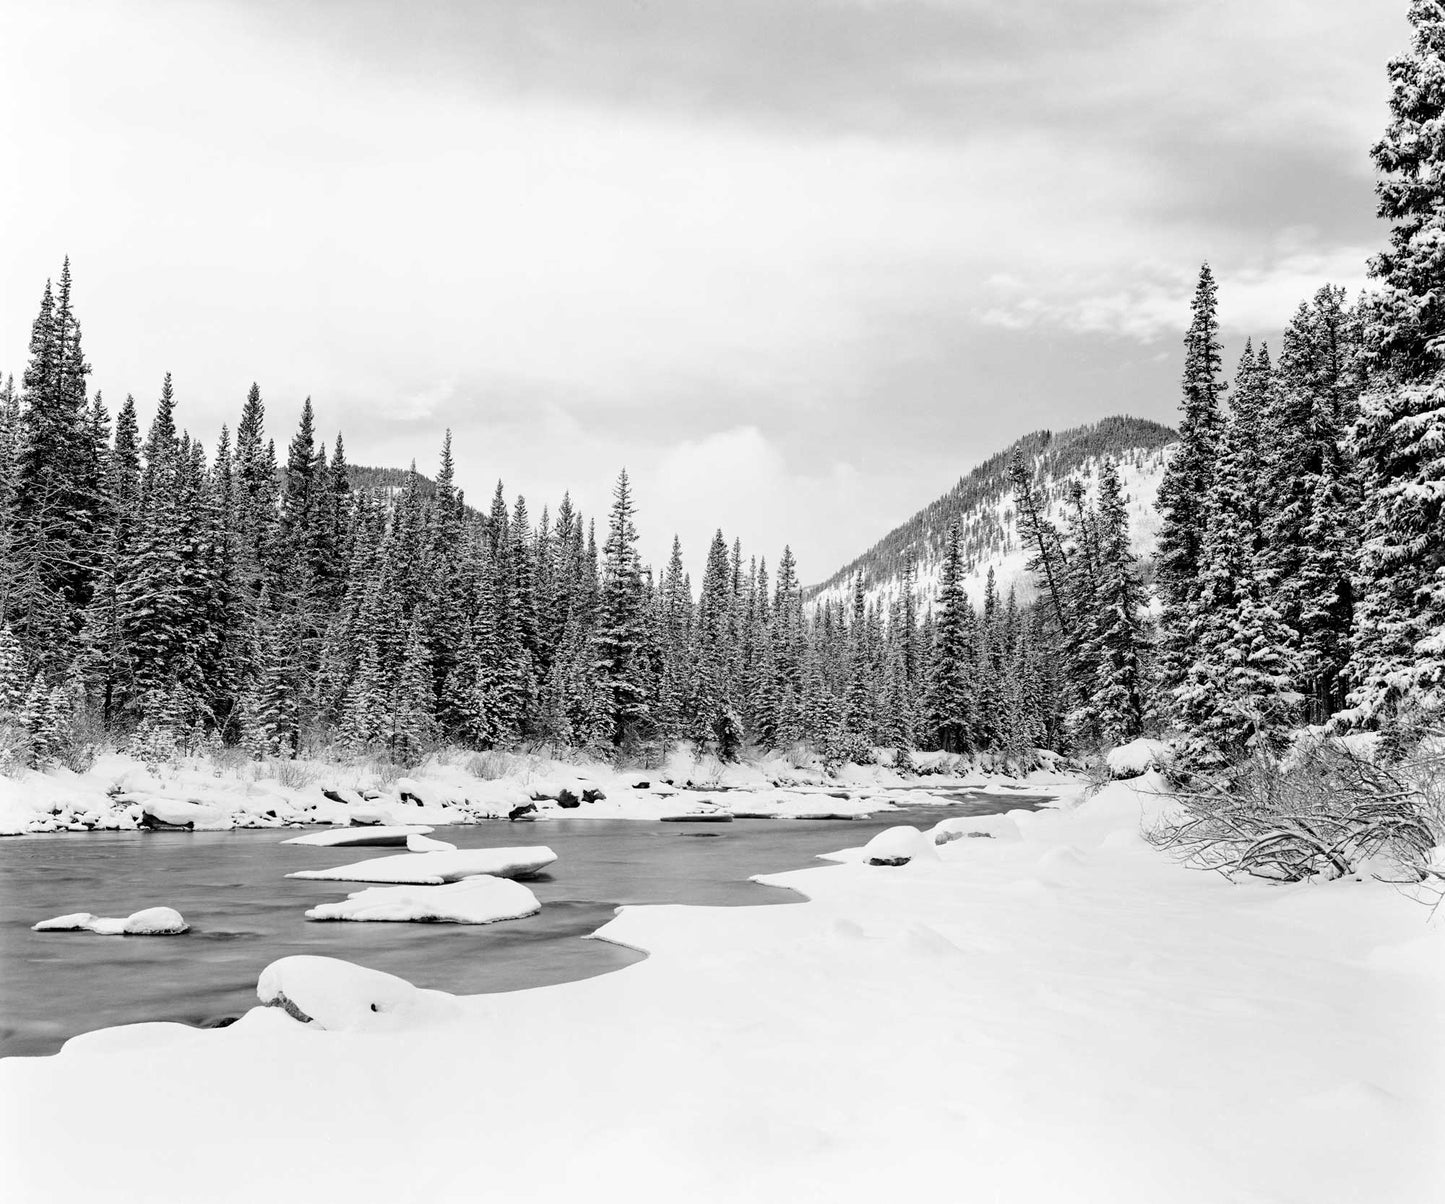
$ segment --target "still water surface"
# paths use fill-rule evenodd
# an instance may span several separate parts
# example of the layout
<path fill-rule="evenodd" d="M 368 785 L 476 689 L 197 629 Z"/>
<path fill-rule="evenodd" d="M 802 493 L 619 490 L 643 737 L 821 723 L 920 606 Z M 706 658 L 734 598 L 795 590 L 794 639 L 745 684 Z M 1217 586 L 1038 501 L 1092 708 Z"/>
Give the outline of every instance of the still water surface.
<path fill-rule="evenodd" d="M 399 975 L 419 985 L 464 994 L 512 990 L 586 978 L 628 965 L 642 955 L 604 942 L 579 939 L 605 924 L 620 904 L 770 905 L 797 902 L 797 894 L 751 883 L 748 876 L 807 867 L 817 854 L 864 843 L 879 830 L 904 822 L 926 827 L 949 815 L 984 814 L 1040 804 L 1040 796 L 952 793 L 947 806 L 879 813 L 873 819 L 849 821 L 751 821 L 698 825 L 612 820 L 555 819 L 531 824 L 494 823 L 438 829 L 434 835 L 466 849 L 546 844 L 559 855 L 549 872 L 527 882 L 543 905 L 538 916 L 485 926 L 307 921 L 303 910 L 364 886 L 284 878 L 289 870 L 345 864 L 402 849 L 332 849 L 280 844 L 295 830 L 244 830 L 210 833 L 148 832 L 65 834 L 0 840 L 0 1056 L 54 1053 L 68 1037 L 100 1027 L 152 1019 L 208 1024 L 235 1017 L 255 1004 L 255 981 L 269 961 L 299 952 L 335 956 Z M 118 917 L 155 904 L 175 907 L 192 927 L 175 937 L 103 937 L 88 933 L 35 933 L 30 924 L 75 910 Z"/>

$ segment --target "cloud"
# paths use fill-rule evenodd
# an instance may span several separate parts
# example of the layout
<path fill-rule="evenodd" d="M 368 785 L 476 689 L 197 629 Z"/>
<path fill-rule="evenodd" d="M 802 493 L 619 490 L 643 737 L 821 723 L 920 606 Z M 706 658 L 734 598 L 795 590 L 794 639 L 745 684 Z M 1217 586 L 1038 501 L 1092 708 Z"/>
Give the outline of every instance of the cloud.
<path fill-rule="evenodd" d="M 604 514 L 613 475 L 629 463 L 664 541 L 677 520 L 699 556 L 718 521 L 775 554 L 785 538 L 819 578 L 1019 433 L 1128 409 L 1169 418 L 1176 366 L 1140 350 L 1183 333 L 1196 265 L 1207 257 L 1221 274 L 1221 314 L 1230 330 L 1275 327 L 1326 277 L 1352 286 L 1376 229 L 1365 148 L 1383 123 L 1384 58 L 1406 42 L 1402 15 L 1351 0 L 786 0 L 538 0 L 524 4 L 345 2 L 76 3 L 7 10 L 0 137 L 30 184 L 0 192 L 0 280 L 0 369 L 20 371 L 41 285 L 70 253 L 95 386 L 153 401 L 165 370 L 174 370 L 183 423 L 211 438 L 258 380 L 282 440 L 309 393 L 323 431 L 341 425 L 357 461 L 434 464 L 443 426 L 457 430 L 458 468 L 473 497 L 503 477 L 537 512 L 569 487 L 590 512 Z M 66 87 L 50 78 L 63 52 Z"/>
<path fill-rule="evenodd" d="M 1080 333 L 1149 343 L 1181 334 L 1187 324 L 1198 269 L 1155 262 L 1121 266 L 1110 280 L 1073 275 L 1030 283 L 1010 276 L 990 279 L 991 300 L 974 310 L 978 321 L 1012 331 L 1052 327 Z M 1326 248 L 1296 245 L 1303 232 L 1287 231 L 1281 242 L 1257 261 L 1213 263 L 1219 289 L 1219 316 L 1222 329 L 1242 334 L 1277 331 L 1286 324 L 1296 307 L 1326 282 L 1345 287 L 1351 295 L 1364 287 L 1369 249 L 1362 247 Z"/>

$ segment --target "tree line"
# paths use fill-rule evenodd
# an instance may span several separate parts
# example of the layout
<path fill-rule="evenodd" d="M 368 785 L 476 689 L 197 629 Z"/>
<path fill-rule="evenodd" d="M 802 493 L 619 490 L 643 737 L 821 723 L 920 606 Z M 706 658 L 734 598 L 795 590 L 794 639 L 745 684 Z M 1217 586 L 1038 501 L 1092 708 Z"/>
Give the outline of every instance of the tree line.
<path fill-rule="evenodd" d="M 952 529 L 940 601 L 927 607 L 912 580 L 891 605 L 867 604 L 861 576 L 850 600 L 806 606 L 792 550 L 785 548 L 775 570 L 716 533 L 697 590 L 684 568 L 680 541 L 658 573 L 640 563 L 632 483 L 620 473 L 603 532 L 566 497 L 533 520 L 525 497 L 508 500 L 500 482 L 486 510 L 471 508 L 457 487 L 449 434 L 434 482 L 416 472 L 354 474 L 341 439 L 320 443 L 309 398 L 283 455 L 276 450 L 257 385 L 211 452 L 177 425 L 177 390 L 167 374 L 145 435 L 129 395 L 112 420 L 100 394 L 90 394 L 68 260 L 55 287 L 45 286 L 20 387 L 8 380 L 0 397 L 0 716 L 9 756 L 41 765 L 62 756 L 80 737 L 116 740 L 154 755 L 207 743 L 240 746 L 257 756 L 378 755 L 411 762 L 444 742 L 483 749 L 527 742 L 595 751 L 663 749 L 685 738 L 722 756 L 806 744 L 831 761 L 868 759 L 874 746 L 992 753 L 1015 762 L 1067 738 L 1048 633 L 1036 609 L 988 584 L 977 610 L 962 590 L 961 531 Z"/>

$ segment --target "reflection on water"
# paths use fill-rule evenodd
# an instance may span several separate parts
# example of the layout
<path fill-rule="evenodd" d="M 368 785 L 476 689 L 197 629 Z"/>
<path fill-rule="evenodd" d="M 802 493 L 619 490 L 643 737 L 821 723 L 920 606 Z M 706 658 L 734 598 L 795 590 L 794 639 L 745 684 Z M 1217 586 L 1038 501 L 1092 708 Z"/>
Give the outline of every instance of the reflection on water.
<path fill-rule="evenodd" d="M 736 821 L 701 833 L 671 824 L 561 818 L 530 826 L 497 822 L 436 832 L 463 849 L 548 844 L 560 859 L 529 885 L 544 906 L 537 917 L 486 925 L 307 922 L 303 910 L 363 885 L 286 879 L 288 870 L 342 864 L 398 851 L 383 849 L 334 849 L 280 845 L 287 831 L 85 833 L 0 840 L 0 1055 L 51 1053 L 72 1035 L 99 1027 L 151 1019 L 218 1024 L 253 1006 L 258 973 L 273 959 L 296 953 L 327 954 L 400 975 L 418 985 L 465 994 L 511 990 L 586 978 L 635 962 L 641 955 L 606 942 L 578 940 L 606 922 L 620 903 L 783 904 L 798 896 L 747 882 L 749 875 L 806 867 L 816 854 L 863 843 L 878 830 L 901 823 L 931 824 L 948 815 L 985 813 L 1038 805 L 1039 796 L 950 795 L 951 806 L 885 813 L 864 821 Z M 34 933 L 30 924 L 71 911 L 121 917 L 153 904 L 176 907 L 192 927 L 185 936 L 107 938 L 88 933 Z"/>

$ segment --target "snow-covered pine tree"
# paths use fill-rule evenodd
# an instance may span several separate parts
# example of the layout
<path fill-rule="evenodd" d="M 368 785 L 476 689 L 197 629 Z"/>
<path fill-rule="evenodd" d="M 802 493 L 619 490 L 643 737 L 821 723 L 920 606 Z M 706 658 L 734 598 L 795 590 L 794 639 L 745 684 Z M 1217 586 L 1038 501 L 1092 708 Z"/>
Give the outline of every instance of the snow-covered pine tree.
<path fill-rule="evenodd" d="M 128 395 L 117 416 L 113 448 L 107 460 L 107 476 L 103 490 L 105 502 L 97 533 L 94 586 L 82 622 L 79 660 L 84 678 L 98 700 L 102 724 L 110 726 L 130 701 L 132 666 L 122 603 L 136 569 L 135 528 L 141 505 L 140 439 L 133 396 Z"/>
<path fill-rule="evenodd" d="M 626 468 L 621 471 L 614 489 L 601 575 L 595 643 L 595 665 L 597 677 L 607 698 L 613 743 L 620 743 L 648 720 L 646 688 L 638 658 L 643 636 L 643 589 L 636 545 L 635 509 Z"/>
<path fill-rule="evenodd" d="M 975 616 L 964 590 L 960 531 L 956 522 L 949 530 L 939 589 L 933 668 L 929 701 L 929 724 L 938 747 L 950 752 L 967 752 L 975 749 L 976 717 L 974 687 L 977 674 L 975 639 Z"/>
<path fill-rule="evenodd" d="M 1068 485 L 1068 523 L 1062 574 L 1067 624 L 1062 642 L 1066 655 L 1066 671 L 1069 688 L 1071 743 L 1094 745 L 1102 736 L 1096 684 L 1102 656 L 1102 630 L 1108 608 L 1101 597 L 1102 576 L 1099 553 L 1098 514 L 1086 503 L 1082 483 L 1075 478 Z"/>
<path fill-rule="evenodd" d="M 23 648 L 9 626 L 0 624 L 0 724 L 17 720 L 23 711 L 29 683 Z"/>
<path fill-rule="evenodd" d="M 1326 285 L 1298 309 L 1285 333 L 1272 399 L 1261 427 L 1264 450 L 1265 559 L 1274 608 L 1295 636 L 1294 659 L 1308 720 L 1322 722 L 1343 705 L 1343 670 L 1347 660 L 1354 599 L 1353 569 L 1358 547 L 1358 484 L 1347 442 L 1362 386 L 1358 320 L 1345 302 L 1344 290 Z"/>
<path fill-rule="evenodd" d="M 19 438 L 13 486 L 13 574 L 5 585 L 5 614 L 32 655 L 53 669 L 69 664 L 91 586 L 91 547 L 101 500 L 94 490 L 96 447 L 86 420 L 86 377 L 90 370 L 82 352 L 80 329 L 72 307 L 70 267 L 67 258 L 55 294 L 47 281 L 38 316 L 32 327 L 29 361 L 24 373 Z"/>
<path fill-rule="evenodd" d="M 253 383 L 246 398 L 237 430 L 235 458 L 238 573 L 242 592 L 242 603 L 252 618 L 272 556 L 278 521 L 278 498 L 279 486 L 273 445 L 266 441 L 264 429 L 264 404 L 257 384 Z"/>
<path fill-rule="evenodd" d="M 1174 693 L 1178 709 L 1191 732 L 1190 757 L 1204 764 L 1234 760 L 1260 741 L 1275 742 L 1295 716 L 1298 697 L 1294 691 L 1293 634 L 1273 608 L 1266 556 L 1266 520 L 1260 486 L 1264 473 L 1266 419 L 1271 407 L 1273 380 L 1267 348 L 1257 356 L 1248 343 L 1239 363 L 1231 411 L 1217 449 L 1214 474 L 1206 499 L 1206 534 L 1199 553 L 1200 590 L 1187 633 L 1191 661 Z"/>
<path fill-rule="evenodd" d="M 1445 74 L 1445 5 L 1438 0 L 1414 0 L 1408 11 L 1414 34 L 1411 52 L 1389 63 L 1391 121 L 1372 153 L 1378 172 L 1379 215 L 1391 223 L 1390 245 L 1370 266 L 1381 290 L 1368 324 L 1374 371 L 1352 435 L 1365 491 L 1364 538 L 1360 566 L 1361 588 L 1349 674 L 1353 682 L 1348 719 L 1387 725 L 1419 708 L 1438 708 L 1445 685 L 1445 286 Z"/>
<path fill-rule="evenodd" d="M 1222 379 L 1222 355 L 1217 309 L 1217 285 L 1208 263 L 1201 268 L 1192 305 L 1192 321 L 1185 337 L 1186 356 L 1182 382 L 1180 438 L 1159 487 L 1157 506 L 1162 517 L 1156 561 L 1157 580 L 1164 607 L 1161 623 L 1163 639 L 1160 662 L 1165 687 L 1178 687 L 1191 663 L 1190 632 L 1195 622 L 1202 549 L 1207 527 L 1207 495 L 1214 471 L 1222 425 L 1220 401 L 1226 387 Z"/>
<path fill-rule="evenodd" d="M 1117 469 L 1112 459 L 1105 459 L 1099 474 L 1098 528 L 1100 570 L 1097 597 L 1099 616 L 1098 657 L 1093 689 L 1094 707 L 1104 741 L 1118 745 L 1136 738 L 1144 731 L 1146 685 L 1142 647 L 1146 640 L 1143 621 L 1144 591 L 1130 543 L 1127 512 Z M 1020 674 L 1029 672 L 1027 666 L 1020 666 Z"/>

